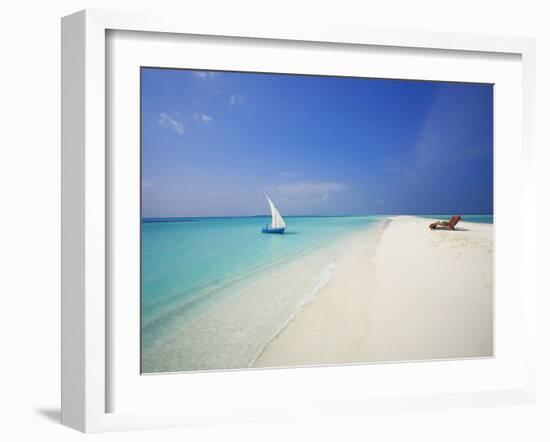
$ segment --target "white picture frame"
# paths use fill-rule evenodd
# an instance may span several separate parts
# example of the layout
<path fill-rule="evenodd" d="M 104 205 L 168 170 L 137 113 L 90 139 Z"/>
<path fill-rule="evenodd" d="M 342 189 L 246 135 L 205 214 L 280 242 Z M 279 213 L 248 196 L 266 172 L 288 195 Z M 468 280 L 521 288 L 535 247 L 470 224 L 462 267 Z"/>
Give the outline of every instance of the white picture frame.
<path fill-rule="evenodd" d="M 523 164 L 521 172 L 522 220 L 535 220 L 536 189 L 534 172 L 535 40 L 526 38 L 348 28 L 341 26 L 293 26 L 243 22 L 219 23 L 187 17 L 170 17 L 109 11 L 87 10 L 63 18 L 62 25 L 62 371 L 62 424 L 87 432 L 161 427 L 220 422 L 238 422 L 318 415 L 358 414 L 374 411 L 392 411 L 532 403 L 535 396 L 535 309 L 536 295 L 534 254 L 537 234 L 523 221 L 521 231 L 509 233 L 521 237 L 521 295 L 524 335 L 532 337 L 525 345 L 522 376 L 511 388 L 485 389 L 455 393 L 398 394 L 352 398 L 318 397 L 310 402 L 239 404 L 227 414 L 204 410 L 191 415 L 183 411 L 162 411 L 108 412 L 108 396 L 110 388 L 108 369 L 112 357 L 107 338 L 110 314 L 107 296 L 109 287 L 108 256 L 110 201 L 107 168 L 107 133 L 106 35 L 107 31 L 139 31 L 173 34 L 247 38 L 294 42 L 331 43 L 374 46 L 475 52 L 481 56 L 485 53 L 515 54 L 521 58 L 522 88 L 522 120 L 516 123 L 522 127 L 521 156 Z"/>

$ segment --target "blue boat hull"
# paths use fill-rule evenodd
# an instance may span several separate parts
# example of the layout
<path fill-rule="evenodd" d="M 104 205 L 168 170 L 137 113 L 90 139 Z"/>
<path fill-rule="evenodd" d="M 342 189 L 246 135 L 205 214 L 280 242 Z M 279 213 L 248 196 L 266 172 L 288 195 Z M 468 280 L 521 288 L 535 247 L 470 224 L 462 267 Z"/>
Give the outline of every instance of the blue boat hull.
<path fill-rule="evenodd" d="M 285 228 L 271 228 L 265 227 L 267 228 L 262 228 L 262 233 L 283 234 L 285 230 Z"/>

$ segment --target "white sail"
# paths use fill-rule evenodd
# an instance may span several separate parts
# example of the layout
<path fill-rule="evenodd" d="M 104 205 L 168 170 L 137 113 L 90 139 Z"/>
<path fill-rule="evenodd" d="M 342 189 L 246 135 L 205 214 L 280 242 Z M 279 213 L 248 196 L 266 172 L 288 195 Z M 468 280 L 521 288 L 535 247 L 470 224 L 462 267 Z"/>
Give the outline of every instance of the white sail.
<path fill-rule="evenodd" d="M 270 199 L 266 194 L 264 194 L 270 206 L 271 212 L 272 217 L 271 228 L 275 229 L 282 228 L 286 228 L 286 225 L 284 220 L 273 203 Z"/>

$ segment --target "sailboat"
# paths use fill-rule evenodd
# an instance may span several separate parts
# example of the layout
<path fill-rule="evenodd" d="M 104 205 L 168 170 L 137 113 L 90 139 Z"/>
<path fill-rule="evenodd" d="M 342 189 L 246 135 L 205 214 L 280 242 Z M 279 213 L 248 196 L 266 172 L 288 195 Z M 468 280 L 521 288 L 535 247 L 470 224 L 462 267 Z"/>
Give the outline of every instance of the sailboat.
<path fill-rule="evenodd" d="M 271 225 L 266 224 L 266 226 L 262 229 L 262 233 L 266 233 L 283 234 L 286 228 L 286 224 L 284 220 L 273 203 L 268 196 L 264 193 L 265 196 L 269 204 L 271 211 L 272 220 L 271 221 Z"/>

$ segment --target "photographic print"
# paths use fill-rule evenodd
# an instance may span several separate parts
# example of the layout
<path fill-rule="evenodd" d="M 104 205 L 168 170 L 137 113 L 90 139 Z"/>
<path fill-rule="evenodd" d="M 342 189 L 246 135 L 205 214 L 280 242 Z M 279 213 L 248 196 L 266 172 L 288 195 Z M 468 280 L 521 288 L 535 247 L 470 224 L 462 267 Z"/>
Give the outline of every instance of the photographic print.
<path fill-rule="evenodd" d="M 141 67 L 141 373 L 153 373 L 493 357 L 493 84 Z"/>

